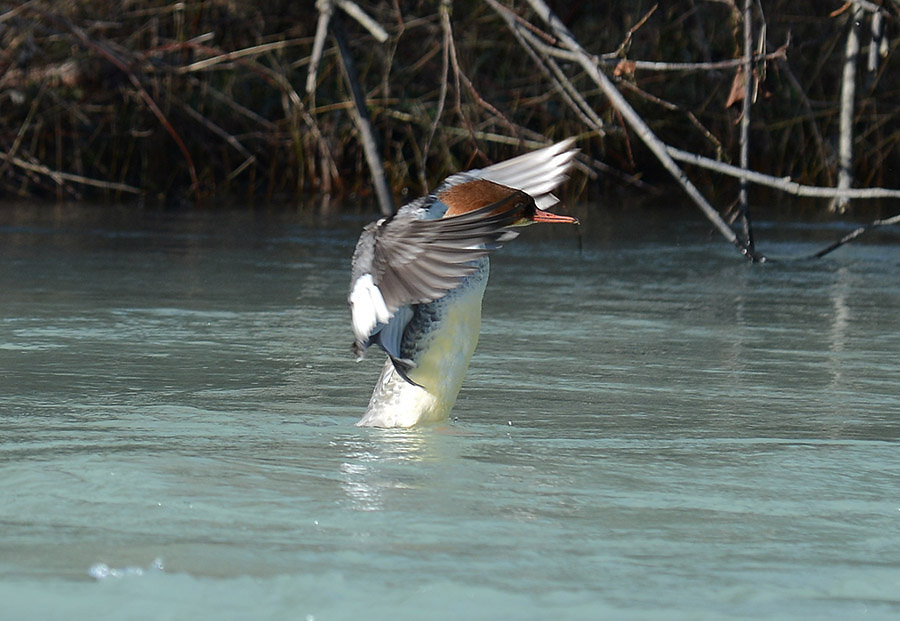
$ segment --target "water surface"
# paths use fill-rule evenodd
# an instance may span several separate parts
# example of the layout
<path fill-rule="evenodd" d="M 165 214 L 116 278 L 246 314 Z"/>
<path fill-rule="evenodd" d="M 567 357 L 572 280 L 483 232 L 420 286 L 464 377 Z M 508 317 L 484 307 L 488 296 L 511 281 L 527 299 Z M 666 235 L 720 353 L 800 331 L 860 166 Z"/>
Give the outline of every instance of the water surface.
<path fill-rule="evenodd" d="M 413 619 L 782 618 L 895 618 L 900 612 L 900 390 L 900 255 L 896 234 L 888 232 L 840 250 L 825 260 L 747 265 L 689 212 L 586 209 L 580 243 L 571 229 L 530 230 L 496 254 L 484 307 L 483 335 L 451 422 L 419 430 L 356 429 L 380 366 L 379 356 L 353 363 L 346 306 L 347 262 L 364 218 L 326 218 L 294 213 L 158 213 L 131 209 L 18 206 L 0 209 L 0 593 L 7 618 Z M 795 227 L 762 221 L 763 251 L 780 258 L 808 253 L 841 234 L 841 226 Z"/>

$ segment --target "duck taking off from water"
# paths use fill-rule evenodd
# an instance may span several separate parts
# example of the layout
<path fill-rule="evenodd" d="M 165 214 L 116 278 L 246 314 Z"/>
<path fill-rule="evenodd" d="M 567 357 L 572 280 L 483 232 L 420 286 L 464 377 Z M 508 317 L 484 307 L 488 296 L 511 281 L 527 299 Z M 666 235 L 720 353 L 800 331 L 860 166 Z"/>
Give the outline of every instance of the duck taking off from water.
<path fill-rule="evenodd" d="M 571 138 L 551 146 L 484 168 L 451 175 L 430 194 L 401 207 L 395 214 L 365 226 L 353 254 L 352 279 L 348 300 L 355 339 L 353 350 L 359 360 L 372 344 L 379 344 L 388 357 L 359 426 L 408 427 L 421 422 L 446 420 L 455 402 L 480 333 L 482 300 L 489 273 L 488 253 L 519 234 L 512 229 L 538 222 L 578 224 L 575 218 L 546 212 L 559 201 L 551 192 L 565 179 L 577 151 Z"/>

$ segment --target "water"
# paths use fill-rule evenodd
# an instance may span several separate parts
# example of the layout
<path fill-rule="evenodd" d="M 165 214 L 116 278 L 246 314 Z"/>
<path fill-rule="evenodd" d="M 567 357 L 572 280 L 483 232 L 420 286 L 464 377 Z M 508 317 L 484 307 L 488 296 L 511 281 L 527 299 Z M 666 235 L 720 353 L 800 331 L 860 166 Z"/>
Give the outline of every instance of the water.
<path fill-rule="evenodd" d="M 530 231 L 496 255 L 484 307 L 483 334 L 451 423 L 420 430 L 356 429 L 380 364 L 378 357 L 353 363 L 346 306 L 347 261 L 363 219 L 320 219 L 288 212 L 161 214 L 120 209 L 21 207 L 0 212 L 0 618 L 83 619 L 302 619 L 895 618 L 900 612 L 900 402 L 897 381 L 900 364 L 900 251 L 890 231 L 840 250 L 826 260 L 747 265 L 689 212 L 627 210 L 620 218 L 595 209 L 584 215 L 581 252 L 572 230 Z M 797 227 L 762 221 L 763 252 L 783 256 L 812 251 L 842 233 L 840 226 Z"/>

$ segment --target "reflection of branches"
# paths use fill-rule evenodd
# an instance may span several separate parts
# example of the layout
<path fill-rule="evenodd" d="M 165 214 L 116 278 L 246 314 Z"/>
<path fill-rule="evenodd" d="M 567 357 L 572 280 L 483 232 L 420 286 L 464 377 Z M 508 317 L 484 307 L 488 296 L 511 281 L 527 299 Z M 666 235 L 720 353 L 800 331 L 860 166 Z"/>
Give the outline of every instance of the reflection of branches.
<path fill-rule="evenodd" d="M 900 224 L 900 214 L 893 217 L 875 221 L 867 225 L 858 228 L 846 235 L 836 242 L 813 254 L 812 257 L 816 258 L 820 258 L 826 255 L 845 244 L 857 238 L 868 231 L 873 229 L 891 225 Z"/>

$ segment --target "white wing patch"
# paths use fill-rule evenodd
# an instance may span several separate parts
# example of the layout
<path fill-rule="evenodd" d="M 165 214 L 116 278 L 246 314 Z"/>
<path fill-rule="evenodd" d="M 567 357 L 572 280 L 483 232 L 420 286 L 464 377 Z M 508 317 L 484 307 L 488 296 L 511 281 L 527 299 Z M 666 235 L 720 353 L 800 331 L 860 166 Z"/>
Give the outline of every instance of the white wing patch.
<path fill-rule="evenodd" d="M 351 309 L 351 316 L 354 333 L 358 341 L 363 342 L 368 340 L 378 323 L 386 324 L 391 318 L 392 314 L 388 309 L 379 288 L 375 284 L 371 274 L 365 273 L 357 279 L 349 296 L 349 301 Z"/>

